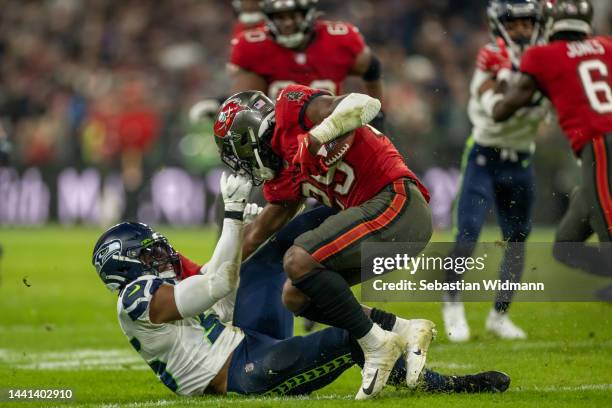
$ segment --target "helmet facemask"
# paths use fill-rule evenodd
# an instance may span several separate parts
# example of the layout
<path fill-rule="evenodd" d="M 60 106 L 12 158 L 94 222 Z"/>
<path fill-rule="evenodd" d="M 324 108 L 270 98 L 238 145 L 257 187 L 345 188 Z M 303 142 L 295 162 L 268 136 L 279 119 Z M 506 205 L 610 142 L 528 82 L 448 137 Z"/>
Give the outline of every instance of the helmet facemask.
<path fill-rule="evenodd" d="M 140 261 L 143 265 L 144 272 L 150 274 L 155 275 L 163 279 L 172 279 L 177 277 L 181 272 L 181 267 L 180 258 L 178 254 L 163 235 L 155 232 L 152 241 L 141 248 L 129 251 L 127 253 Z"/>
<path fill-rule="evenodd" d="M 522 53 L 529 47 L 535 45 L 540 41 L 543 32 L 542 21 L 542 7 L 536 0 L 527 0 L 523 1 L 492 1 L 487 11 L 490 27 L 490 31 L 494 41 L 498 38 L 502 38 L 508 48 L 510 55 L 513 64 L 518 66 Z M 511 21 L 521 20 L 527 19 L 532 21 L 533 25 L 532 32 L 529 38 L 514 40 L 509 33 L 505 24 Z"/>
<path fill-rule="evenodd" d="M 145 275 L 154 275 L 164 279 L 172 279 L 182 274 L 182 268 L 179 255 L 172 247 L 163 235 L 152 230 L 149 226 L 139 223 L 123 222 L 108 229 L 98 240 L 94 248 L 92 259 L 92 264 L 105 285 L 110 291 L 120 291 L 131 282 Z"/>
<path fill-rule="evenodd" d="M 282 1 L 276 0 L 270 0 L 268 1 L 263 1 L 263 10 L 266 17 L 267 25 L 276 42 L 282 46 L 287 48 L 294 49 L 300 48 L 307 40 L 312 31 L 314 22 L 318 15 L 315 7 L 317 0 L 286 0 Z M 274 21 L 274 15 L 284 12 L 294 12 L 302 14 L 302 20 L 297 24 L 296 32 L 289 34 L 283 34 L 277 25 Z"/>

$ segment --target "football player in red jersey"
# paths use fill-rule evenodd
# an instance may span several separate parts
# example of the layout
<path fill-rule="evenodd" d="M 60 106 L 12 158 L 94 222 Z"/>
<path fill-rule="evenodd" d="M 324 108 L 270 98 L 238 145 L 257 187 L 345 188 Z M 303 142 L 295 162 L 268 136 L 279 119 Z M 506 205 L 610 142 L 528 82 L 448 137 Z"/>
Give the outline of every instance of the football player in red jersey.
<path fill-rule="evenodd" d="M 612 38 L 608 36 L 593 36 L 591 25 L 593 10 L 590 0 L 558 0 L 547 2 L 545 12 L 548 16 L 550 43 L 528 49 L 521 59 L 521 78 L 504 94 L 495 95 L 498 101 L 493 104 L 493 116 L 496 121 L 507 120 L 520 108 L 530 103 L 532 97 L 539 90 L 550 99 L 557 111 L 560 125 L 569 139 L 576 156 L 581 160 L 582 182 L 572 194 L 569 207 L 556 233 L 554 254 L 557 259 L 571 266 L 578 267 L 599 275 L 610 269 L 611 253 L 583 244 L 595 231 L 601 243 L 612 241 L 612 62 Z M 612 287 L 600 292 L 600 296 L 608 300 L 612 298 Z"/>
<path fill-rule="evenodd" d="M 266 27 L 245 32 L 233 40 L 230 62 L 230 70 L 232 74 L 232 93 L 248 90 L 257 90 L 267 93 L 273 100 L 281 90 L 291 84 L 301 84 L 314 88 L 326 90 L 337 96 L 342 90 L 342 82 L 350 75 L 360 76 L 364 79 L 365 91 L 369 96 L 382 100 L 381 63 L 365 43 L 357 28 L 346 22 L 318 20 L 316 5 L 319 0 L 262 0 L 261 5 L 267 21 Z M 382 111 L 371 125 L 382 130 L 383 116 Z"/>
<path fill-rule="evenodd" d="M 316 8 L 318 0 L 265 0 L 260 2 L 267 21 L 266 27 L 244 33 L 233 39 L 231 56 L 229 65 L 232 78 L 231 93 L 249 90 L 257 90 L 267 93 L 273 100 L 281 90 L 291 84 L 301 84 L 314 88 L 326 90 L 335 95 L 341 94 L 343 81 L 349 76 L 362 76 L 366 94 L 382 101 L 383 91 L 380 62 L 365 43 L 358 29 L 352 25 L 344 22 L 319 20 Z M 254 188 L 250 200 L 264 206 L 266 202 L 260 188 Z M 384 132 L 384 115 L 382 109 L 370 125 Z M 314 326 L 313 322 L 304 319 L 304 329 L 309 332 Z"/>
<path fill-rule="evenodd" d="M 232 6 L 235 12 L 237 20 L 234 26 L 232 38 L 236 38 L 243 32 L 250 29 L 263 27 L 265 24 L 265 16 L 261 10 L 260 5 L 260 0 L 232 0 Z"/>
<path fill-rule="evenodd" d="M 327 92 L 298 85 L 290 85 L 279 94 L 276 105 L 260 91 L 241 92 L 229 98 L 221 107 L 214 126 L 215 136 L 223 161 L 235 170 L 250 174 L 255 184 L 264 183 L 264 193 L 268 202 L 262 213 L 245 233 L 243 256 L 247 257 L 284 225 L 296 214 L 307 197 L 313 197 L 326 206 L 338 208 L 340 212 L 329 217 L 319 226 L 300 235 L 285 254 L 283 266 L 289 278 L 283 290 L 283 303 L 294 313 L 322 323 L 345 329 L 356 338 L 365 355 L 362 385 L 356 399 L 368 399 L 378 394 L 387 381 L 393 361 L 403 352 L 395 334 L 374 325 L 350 290 L 350 285 L 360 281 L 360 244 L 367 242 L 413 242 L 415 250 L 421 251 L 431 237 L 432 227 L 427 190 L 410 170 L 388 138 L 367 124 L 380 110 L 380 101 L 363 94 L 351 94 L 335 98 Z M 434 333 L 433 323 L 426 321 L 411 342 L 407 354 L 407 386 L 415 386 L 424 365 L 426 353 Z M 331 142 L 343 143 L 341 136 L 352 133 L 352 143 L 341 159 L 329 168 L 322 154 Z"/>

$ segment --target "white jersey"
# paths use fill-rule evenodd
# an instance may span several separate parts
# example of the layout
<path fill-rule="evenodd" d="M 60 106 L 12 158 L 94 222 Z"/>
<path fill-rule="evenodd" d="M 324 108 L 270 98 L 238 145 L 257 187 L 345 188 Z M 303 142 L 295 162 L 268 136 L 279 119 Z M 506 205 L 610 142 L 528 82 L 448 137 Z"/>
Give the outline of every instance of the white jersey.
<path fill-rule="evenodd" d="M 239 329 L 223 322 L 230 321 L 232 314 L 233 300 L 230 307 L 221 300 L 210 309 L 194 318 L 187 318 L 173 322 L 161 324 L 153 324 L 149 318 L 149 306 L 152 296 L 163 283 L 171 283 L 151 274 L 140 278 L 131 283 L 120 293 L 117 308 L 120 326 L 132 345 L 168 388 L 180 395 L 202 395 L 212 379 L 217 375 L 230 355 L 243 339 L 245 334 Z"/>
<path fill-rule="evenodd" d="M 535 148 L 534 140 L 539 124 L 548 112 L 549 102 L 538 92 L 534 99 L 533 105 L 521 109 L 507 121 L 496 124 L 483 107 L 479 91 L 480 87 L 488 80 L 493 79 L 493 74 L 476 67 L 470 86 L 470 99 L 468 107 L 468 114 L 473 125 L 473 131 L 472 135 L 475 142 L 483 146 L 496 147 L 514 150 L 520 152 L 533 152 Z M 517 79 L 521 72 L 515 72 L 512 79 Z M 486 47 L 495 48 L 494 44 Z"/>

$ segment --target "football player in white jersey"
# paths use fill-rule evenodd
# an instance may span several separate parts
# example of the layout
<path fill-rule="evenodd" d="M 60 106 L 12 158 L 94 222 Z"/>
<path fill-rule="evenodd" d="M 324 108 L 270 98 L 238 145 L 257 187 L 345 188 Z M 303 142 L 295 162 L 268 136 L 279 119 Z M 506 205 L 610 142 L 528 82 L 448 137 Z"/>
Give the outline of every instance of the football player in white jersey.
<path fill-rule="evenodd" d="M 467 142 L 462 161 L 462 181 L 455 204 L 455 214 L 454 218 L 456 242 L 450 256 L 467 257 L 471 255 L 478 240 L 479 234 L 492 206 L 496 205 L 498 221 L 502 231 L 503 240 L 508 243 L 500 269 L 500 279 L 520 283 L 524 261 L 524 244 L 531 230 L 531 209 L 534 199 L 534 185 L 531 161 L 535 146 L 534 139 L 538 127 L 549 108 L 542 95 L 537 96 L 532 103 L 509 121 L 495 124 L 491 111 L 496 99 L 494 89 L 498 81 L 512 82 L 521 74 L 516 71 L 521 54 L 527 47 L 536 43 L 540 35 L 541 7 L 538 0 L 491 0 L 488 9 L 488 14 L 493 42 L 483 47 L 478 54 L 477 64 L 470 88 L 471 97 L 469 102 L 468 113 L 473 125 L 473 132 Z M 526 339 L 526 333 L 512 322 L 507 314 L 513 293 L 507 291 L 498 293 L 486 322 L 486 329 L 502 339 Z M 447 335 L 450 340 L 458 342 L 469 340 L 470 333 L 459 291 L 449 292 L 443 307 L 443 318 Z M 449 282 L 458 282 L 462 276 L 451 271 L 448 276 Z"/>
<path fill-rule="evenodd" d="M 341 329 L 330 328 L 302 337 L 292 337 L 286 329 L 285 318 L 292 315 L 282 308 L 280 297 L 286 276 L 282 270 L 282 256 L 296 236 L 322 222 L 334 212 L 323 206 L 297 217 L 240 267 L 243 225 L 257 216 L 260 207 L 246 202 L 251 186 L 245 177 L 223 175 L 220 188 L 226 205 L 223 231 L 210 261 L 195 272 L 184 273 L 183 268 L 194 265 L 176 252 L 165 237 L 143 224 L 121 223 L 107 230 L 96 243 L 92 262 L 107 288 L 119 292 L 117 308 L 121 328 L 131 344 L 168 388 L 180 395 L 224 394 L 228 392 L 261 395 L 291 395 L 308 394 L 327 385 L 353 364 L 363 364 L 363 353 L 354 339 Z M 495 371 L 463 376 L 446 376 L 424 369 L 419 377 L 419 384 L 425 390 L 441 392 L 504 392 L 511 381 L 507 375 Z M 384 329 L 394 331 L 401 335 L 407 346 L 420 340 L 424 320 L 405 320 L 378 309 L 368 309 L 372 319 Z M 400 358 L 393 369 L 389 384 L 407 387 L 410 359 Z"/>

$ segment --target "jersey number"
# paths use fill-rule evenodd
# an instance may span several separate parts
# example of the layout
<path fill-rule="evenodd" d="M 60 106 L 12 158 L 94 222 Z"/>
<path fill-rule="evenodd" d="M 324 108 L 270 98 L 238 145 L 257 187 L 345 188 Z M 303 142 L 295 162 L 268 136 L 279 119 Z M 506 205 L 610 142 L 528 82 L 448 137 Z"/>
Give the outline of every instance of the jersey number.
<path fill-rule="evenodd" d="M 609 84 L 604 80 L 594 80 L 592 74 L 595 70 L 604 78 L 608 78 L 608 68 L 601 60 L 588 60 L 583 62 L 579 65 L 578 70 L 582 83 L 591 106 L 595 111 L 601 114 L 612 113 L 612 90 Z"/>
<path fill-rule="evenodd" d="M 348 194 L 356 179 L 354 169 L 342 160 L 337 165 L 331 168 L 326 175 L 318 176 L 310 176 L 319 183 L 330 188 L 333 184 L 333 191 L 339 195 L 346 195 Z M 308 182 L 302 183 L 302 195 L 306 197 L 311 197 L 316 199 L 326 206 L 331 207 L 333 205 L 328 194 L 312 183 Z M 343 180 L 339 184 L 333 180 L 336 173 L 340 173 L 344 175 Z M 342 208 L 345 208 L 340 202 L 336 201 L 336 204 Z"/>
<path fill-rule="evenodd" d="M 200 325 L 203 329 L 204 335 L 210 344 L 215 344 L 214 343 L 226 327 L 218 320 L 218 316 L 216 314 L 212 313 L 205 315 L 203 313 L 197 316 Z"/>

